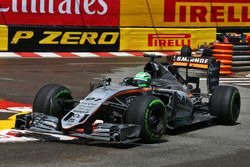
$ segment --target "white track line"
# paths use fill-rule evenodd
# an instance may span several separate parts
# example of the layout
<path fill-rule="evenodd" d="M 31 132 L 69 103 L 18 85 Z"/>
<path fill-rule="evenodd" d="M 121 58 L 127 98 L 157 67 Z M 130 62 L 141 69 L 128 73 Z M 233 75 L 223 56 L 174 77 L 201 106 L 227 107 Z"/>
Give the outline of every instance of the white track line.
<path fill-rule="evenodd" d="M 23 56 L 20 56 L 12 52 L 0 52 L 0 58 L 20 58 Z"/>
<path fill-rule="evenodd" d="M 50 52 L 52 53 L 46 52 L 33 52 L 36 54 L 44 58 L 58 58 L 62 57 L 57 54 Z"/>
<path fill-rule="evenodd" d="M 250 78 L 220 78 L 220 80 L 225 81 L 223 80 L 228 80 L 232 81 L 237 80 L 250 80 Z"/>
<path fill-rule="evenodd" d="M 70 52 L 73 54 L 80 57 L 90 58 L 93 57 L 101 57 L 97 55 L 89 52 Z"/>
<path fill-rule="evenodd" d="M 238 83 L 235 85 L 244 86 L 249 86 L 250 84 L 248 83 Z M 233 84 L 233 83 L 232 82 L 232 84 Z"/>
<path fill-rule="evenodd" d="M 165 56 L 168 55 L 160 52 L 142 52 L 145 54 L 153 54 L 163 56 Z"/>
<path fill-rule="evenodd" d="M 0 109 L 0 113 L 14 113 L 14 114 L 18 113 L 18 112 L 4 109 Z"/>
<path fill-rule="evenodd" d="M 10 78 L 4 78 L 0 77 L 0 80 L 5 81 L 14 81 L 16 79 Z"/>
<path fill-rule="evenodd" d="M 110 54 L 120 57 L 134 57 L 136 56 L 127 52 L 107 52 Z"/>
<path fill-rule="evenodd" d="M 222 83 L 250 83 L 250 81 L 219 81 Z"/>

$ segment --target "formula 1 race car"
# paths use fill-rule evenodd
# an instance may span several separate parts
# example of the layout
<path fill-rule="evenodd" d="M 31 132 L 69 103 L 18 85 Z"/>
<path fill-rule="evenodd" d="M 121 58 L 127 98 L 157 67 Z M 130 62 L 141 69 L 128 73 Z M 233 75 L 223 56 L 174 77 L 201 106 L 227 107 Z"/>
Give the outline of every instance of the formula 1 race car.
<path fill-rule="evenodd" d="M 63 86 L 55 84 L 50 84 L 46 85 L 39 90 L 34 100 L 33 107 L 32 120 L 26 125 L 26 129 L 33 131 L 51 133 L 64 134 L 88 139 L 110 141 L 124 143 L 134 142 L 138 140 L 148 143 L 158 142 L 168 129 L 174 129 L 178 127 L 189 125 L 203 121 L 214 120 L 218 123 L 222 124 L 231 125 L 235 124 L 240 112 L 240 94 L 237 88 L 229 86 L 219 86 L 219 69 L 220 63 L 213 58 L 204 56 L 198 58 L 192 57 L 189 48 L 183 47 L 183 55 L 174 57 L 172 65 L 167 62 L 158 63 L 154 59 L 162 57 L 157 55 L 144 55 L 151 60 L 144 66 L 144 71 L 137 76 L 125 78 L 120 84 L 112 84 L 110 78 L 104 78 L 102 82 L 98 84 L 92 84 L 90 94 L 86 97 L 77 102 L 73 100 L 70 90 Z M 199 77 L 192 77 L 188 75 L 188 69 L 202 69 L 207 71 L 207 81 L 208 91 L 202 94 L 199 85 Z M 182 76 L 174 66 L 182 66 L 186 68 L 186 78 Z M 143 80 L 136 80 L 138 76 L 142 76 L 142 73 L 146 73 L 145 83 L 140 82 Z"/>

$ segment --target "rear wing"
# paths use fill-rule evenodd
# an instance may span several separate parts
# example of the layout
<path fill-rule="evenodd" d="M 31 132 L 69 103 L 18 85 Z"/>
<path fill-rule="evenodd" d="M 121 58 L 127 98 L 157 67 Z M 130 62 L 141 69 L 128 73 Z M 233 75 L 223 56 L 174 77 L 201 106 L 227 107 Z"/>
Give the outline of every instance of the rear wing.
<path fill-rule="evenodd" d="M 173 64 L 171 65 L 178 67 L 185 67 L 201 69 L 208 69 L 208 65 L 210 64 L 211 58 L 206 57 L 208 58 L 201 57 L 203 58 L 198 57 L 194 57 L 178 56 L 174 56 L 173 59 Z"/>
<path fill-rule="evenodd" d="M 172 65 L 175 67 L 181 67 L 186 68 L 186 80 L 188 83 L 188 80 L 193 80 L 194 77 L 189 77 L 189 75 L 188 70 L 190 69 L 205 70 L 206 75 L 207 79 L 207 83 L 208 91 L 210 94 L 215 88 L 215 87 L 219 85 L 219 80 L 220 62 L 218 61 L 216 61 L 214 57 L 196 57 L 178 56 L 174 56 L 172 60 Z"/>

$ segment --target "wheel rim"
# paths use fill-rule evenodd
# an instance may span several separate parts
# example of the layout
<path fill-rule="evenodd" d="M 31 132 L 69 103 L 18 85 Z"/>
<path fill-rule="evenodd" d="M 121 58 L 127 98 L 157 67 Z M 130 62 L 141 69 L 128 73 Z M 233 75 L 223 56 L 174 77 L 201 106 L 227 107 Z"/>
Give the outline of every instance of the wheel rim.
<path fill-rule="evenodd" d="M 151 129 L 153 133 L 157 134 L 161 133 L 162 130 L 164 126 L 164 114 L 162 110 L 160 109 L 162 108 L 157 107 L 153 109 L 152 109 L 149 119 L 149 124 Z"/>
<path fill-rule="evenodd" d="M 63 94 L 59 96 L 55 99 L 52 98 L 51 101 L 51 110 L 50 108 L 51 115 L 55 116 L 60 119 L 68 112 L 65 112 L 71 108 L 73 107 L 71 106 L 69 106 L 63 105 L 63 101 L 66 100 L 72 99 L 71 95 L 67 94 Z"/>

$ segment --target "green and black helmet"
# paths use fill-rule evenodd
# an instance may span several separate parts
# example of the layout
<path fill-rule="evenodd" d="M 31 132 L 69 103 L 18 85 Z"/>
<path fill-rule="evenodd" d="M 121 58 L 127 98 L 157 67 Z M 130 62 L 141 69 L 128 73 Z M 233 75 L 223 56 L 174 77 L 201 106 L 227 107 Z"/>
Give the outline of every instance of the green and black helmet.
<path fill-rule="evenodd" d="M 149 73 L 145 72 L 138 72 L 133 79 L 134 83 L 139 87 L 148 87 L 150 85 L 151 81 L 151 75 Z"/>

